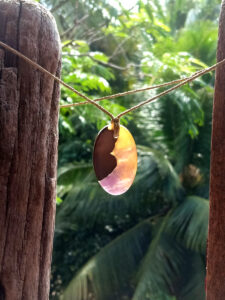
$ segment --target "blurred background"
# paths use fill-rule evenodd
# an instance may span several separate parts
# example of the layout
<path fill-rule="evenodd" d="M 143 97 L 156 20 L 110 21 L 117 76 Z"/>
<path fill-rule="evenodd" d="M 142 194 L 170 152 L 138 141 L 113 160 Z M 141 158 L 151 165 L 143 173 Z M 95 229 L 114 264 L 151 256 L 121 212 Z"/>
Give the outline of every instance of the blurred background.
<path fill-rule="evenodd" d="M 106 194 L 100 187 L 93 172 L 92 161 L 92 153 L 95 138 L 99 130 L 109 122 L 108 117 L 91 105 L 60 109 L 59 124 L 58 195 L 51 282 L 51 299 L 98 300 L 200 300 L 205 298 L 206 242 L 207 238 L 208 216 L 210 146 L 213 96 L 214 74 L 210 73 L 158 100 L 124 117 L 121 121 L 133 134 L 138 148 L 138 171 L 134 184 L 126 194 L 117 197 Z M 220 1 L 215 0 L 42 0 L 40 2 L 52 12 L 56 20 L 62 41 L 62 79 L 92 99 L 106 95 L 149 86 L 185 77 L 216 62 L 217 33 Z M 158 89 L 111 100 L 105 100 L 100 103 L 115 115 L 128 108 L 162 91 Z M 61 105 L 83 100 L 62 86 L 61 95 Z"/>

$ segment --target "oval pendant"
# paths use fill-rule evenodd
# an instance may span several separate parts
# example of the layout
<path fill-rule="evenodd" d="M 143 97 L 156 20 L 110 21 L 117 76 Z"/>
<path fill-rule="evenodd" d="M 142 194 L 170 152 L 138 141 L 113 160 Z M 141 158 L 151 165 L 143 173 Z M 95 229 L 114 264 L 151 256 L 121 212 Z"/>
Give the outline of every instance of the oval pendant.
<path fill-rule="evenodd" d="M 93 162 L 95 173 L 99 183 L 105 191 L 112 195 L 119 195 L 125 193 L 129 189 L 133 182 L 136 174 L 137 168 L 137 154 L 136 145 L 134 140 L 131 134 L 128 129 L 121 125 L 120 124 L 119 130 L 119 134 L 118 138 L 114 138 L 114 134 L 113 125 L 109 125 L 104 127 L 99 133 L 96 139 L 94 147 L 93 158 Z"/>

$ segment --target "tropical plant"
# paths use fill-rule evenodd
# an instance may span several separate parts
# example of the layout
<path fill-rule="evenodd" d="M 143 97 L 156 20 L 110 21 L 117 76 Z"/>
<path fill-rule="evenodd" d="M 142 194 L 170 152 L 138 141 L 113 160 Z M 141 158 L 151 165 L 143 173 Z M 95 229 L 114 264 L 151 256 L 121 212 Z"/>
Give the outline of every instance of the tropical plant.
<path fill-rule="evenodd" d="M 58 186 L 58 203 L 52 273 L 52 300 L 63 294 L 64 299 L 86 300 L 135 299 L 179 299 L 183 300 L 204 299 L 205 254 L 208 217 L 208 193 L 213 76 L 209 74 L 148 106 L 131 114 L 121 121 L 127 125 L 134 136 L 138 146 L 139 158 L 138 172 L 133 187 L 124 195 L 113 197 L 101 190 L 92 171 L 91 160 L 92 145 L 97 131 L 107 123 L 107 118 L 90 105 L 61 110 L 60 123 Z M 120 5 L 116 7 L 106 1 L 61 1 L 46 0 L 47 6 L 51 7 L 58 23 L 63 43 L 63 79 L 90 97 L 95 98 L 107 94 L 164 82 L 187 76 L 215 61 L 215 54 L 217 31 L 216 13 L 218 9 L 218 1 L 214 1 L 212 6 L 208 1 L 165 1 L 167 9 L 158 1 L 138 1 L 135 9 L 129 11 Z M 102 102 L 112 112 L 116 114 L 148 97 L 153 96 L 158 90 Z M 61 104 L 82 101 L 79 97 L 63 88 Z"/>
<path fill-rule="evenodd" d="M 115 198 L 105 195 L 93 178 L 84 166 L 82 173 L 83 183 L 79 183 L 68 193 L 63 205 L 57 215 L 56 228 L 57 233 L 63 232 L 67 230 L 88 224 L 89 229 L 103 226 L 107 230 L 114 232 L 116 225 L 115 219 L 122 219 L 125 214 L 130 218 L 135 225 L 124 232 L 111 242 L 101 249 L 99 253 L 89 260 L 70 283 L 64 294 L 64 299 L 165 299 L 165 294 L 168 299 L 189 299 L 194 298 L 204 300 L 205 252 L 208 216 L 208 201 L 197 196 L 185 196 L 176 172 L 167 159 L 154 151 L 145 148 L 139 153 L 140 159 L 139 171 L 135 182 L 128 195 Z M 68 173 L 76 171 L 77 166 L 73 166 L 59 174 L 59 184 L 68 180 Z"/>

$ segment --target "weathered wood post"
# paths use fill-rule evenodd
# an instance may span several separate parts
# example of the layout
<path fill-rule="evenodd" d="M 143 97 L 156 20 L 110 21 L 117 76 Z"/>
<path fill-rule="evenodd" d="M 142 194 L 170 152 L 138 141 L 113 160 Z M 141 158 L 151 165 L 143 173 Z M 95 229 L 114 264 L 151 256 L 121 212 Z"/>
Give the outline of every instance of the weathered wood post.
<path fill-rule="evenodd" d="M 208 239 L 207 262 L 207 275 L 206 279 L 207 293 L 207 300 L 225 300 L 225 64 L 216 70 L 215 91 L 214 97 L 213 120 L 212 138 L 211 159 L 210 197 L 210 209 L 209 232 Z M 225 58 L 225 0 L 222 1 L 221 11 L 219 25 L 219 35 L 217 53 L 217 60 L 219 61 Z"/>
<path fill-rule="evenodd" d="M 57 150 L 58 131 L 57 130 L 58 116 L 59 86 L 50 78 L 36 70 L 26 62 L 5 50 L 0 48 L 0 299 L 13 300 L 43 300 L 48 299 L 52 245 L 54 227 Z M 13 0 L 0 0 L 0 40 L 18 50 L 57 76 L 60 74 L 61 56 L 59 35 L 54 21 L 50 14 L 42 7 L 33 1 Z"/>

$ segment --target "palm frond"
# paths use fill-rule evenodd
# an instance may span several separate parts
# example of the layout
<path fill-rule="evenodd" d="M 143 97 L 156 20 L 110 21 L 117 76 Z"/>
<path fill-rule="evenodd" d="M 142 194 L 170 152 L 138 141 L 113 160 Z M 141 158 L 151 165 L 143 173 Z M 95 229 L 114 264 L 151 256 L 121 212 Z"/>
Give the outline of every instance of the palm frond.
<path fill-rule="evenodd" d="M 59 197 L 63 197 L 66 194 L 72 189 L 74 181 L 75 183 L 76 181 L 76 185 L 79 185 L 86 181 L 90 181 L 93 174 L 91 174 L 92 166 L 91 164 L 86 163 L 68 163 L 58 169 L 57 180 L 57 193 Z"/>
<path fill-rule="evenodd" d="M 101 300 L 122 299 L 122 294 L 133 296 L 132 300 L 146 299 L 157 300 L 175 300 L 204 299 L 204 285 L 205 269 L 204 254 L 207 229 L 207 222 L 208 204 L 207 200 L 194 196 L 187 198 L 175 208 L 171 210 L 165 217 L 160 219 L 153 227 L 147 220 L 122 235 L 116 239 L 104 248 L 86 264 L 71 282 L 65 292 L 63 300 L 85 300 L 89 297 L 93 297 L 97 300 Z"/>
<path fill-rule="evenodd" d="M 94 297 L 94 299 L 102 300 L 111 300 L 120 299 L 121 293 L 129 294 L 131 288 L 130 281 L 136 269 L 144 255 L 152 236 L 152 227 L 149 221 L 145 221 L 118 237 L 104 248 L 86 264 L 71 282 L 64 292 L 62 299 L 67 300 L 82 300 L 93 299 L 88 297 Z"/>
<path fill-rule="evenodd" d="M 167 281 L 174 277 L 166 273 L 171 270 L 173 273 L 177 273 L 179 264 L 180 256 L 176 255 L 171 261 L 172 265 L 172 269 L 167 262 L 167 258 L 171 255 L 168 251 L 175 251 L 175 248 L 170 248 L 168 242 L 163 236 L 163 232 L 165 228 L 170 213 L 162 220 L 161 224 L 158 224 L 154 238 L 150 245 L 146 255 L 143 260 L 139 268 L 137 275 L 137 279 L 135 292 L 133 296 L 132 300 L 147 299 L 163 300 L 164 299 L 169 300 L 173 299 L 169 289 Z M 168 266 L 170 269 L 167 270 Z"/>
<path fill-rule="evenodd" d="M 178 294 L 177 295 L 176 299 L 179 300 L 186 300 L 197 299 L 201 300 L 205 299 L 205 278 L 206 274 L 205 273 L 206 265 L 204 259 L 203 259 L 197 254 L 193 252 L 187 252 L 186 262 L 186 266 L 188 266 L 180 278 L 180 289 Z"/>
<path fill-rule="evenodd" d="M 146 149 L 142 148 L 140 152 L 138 171 L 134 184 L 126 194 L 115 197 L 108 194 L 102 190 L 94 176 L 93 171 L 89 171 L 89 166 L 81 166 L 81 170 L 77 166 L 64 172 L 59 172 L 59 183 L 67 183 L 67 187 L 71 181 L 70 189 L 67 194 L 57 213 L 56 220 L 56 229 L 62 228 L 61 223 L 65 225 L 68 219 L 68 228 L 75 222 L 87 223 L 87 220 L 90 225 L 101 222 L 105 223 L 113 221 L 116 216 L 123 216 L 127 214 L 135 214 L 139 211 L 148 215 L 150 210 L 154 191 L 160 191 L 166 202 L 171 202 L 178 198 L 181 187 L 179 179 L 171 164 L 166 157 L 148 148 Z"/>
<path fill-rule="evenodd" d="M 177 48 L 190 53 L 194 56 L 209 64 L 213 64 L 215 60 L 216 46 L 216 42 L 218 34 L 218 28 L 217 24 L 213 23 L 212 21 L 208 20 L 204 22 L 201 21 L 200 23 L 198 19 L 193 23 L 180 31 L 178 40 L 177 44 Z"/>
<path fill-rule="evenodd" d="M 173 236 L 187 248 L 205 255 L 208 229 L 209 205 L 208 200 L 195 196 L 189 196 L 175 209 L 169 219 L 167 224 L 166 231 Z"/>
<path fill-rule="evenodd" d="M 138 300 L 140 299 L 145 300 L 149 299 L 154 300 L 162 300 L 166 299 L 170 300 L 175 299 L 204 299 L 204 287 L 205 267 L 202 259 L 200 255 L 192 251 L 185 249 L 182 245 L 175 241 L 172 237 L 165 233 L 165 228 L 167 227 L 168 221 L 171 216 L 169 213 L 159 226 L 156 234 L 151 243 L 139 270 L 137 275 L 135 292 L 132 300 Z"/>

